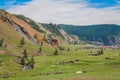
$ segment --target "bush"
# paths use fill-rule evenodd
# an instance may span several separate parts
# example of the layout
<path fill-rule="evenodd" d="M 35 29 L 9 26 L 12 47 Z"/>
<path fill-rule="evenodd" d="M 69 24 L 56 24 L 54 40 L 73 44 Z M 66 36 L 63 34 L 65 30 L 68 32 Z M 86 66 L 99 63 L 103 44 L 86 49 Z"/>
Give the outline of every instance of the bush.
<path fill-rule="evenodd" d="M 56 49 L 54 53 L 54 55 L 58 55 L 58 50 Z"/>

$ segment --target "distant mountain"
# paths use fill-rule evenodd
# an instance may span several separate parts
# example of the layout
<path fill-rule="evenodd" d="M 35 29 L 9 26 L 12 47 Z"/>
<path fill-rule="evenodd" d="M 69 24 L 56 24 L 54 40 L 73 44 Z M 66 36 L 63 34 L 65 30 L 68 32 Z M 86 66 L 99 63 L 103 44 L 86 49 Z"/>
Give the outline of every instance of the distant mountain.
<path fill-rule="evenodd" d="M 79 39 L 89 42 L 98 42 L 105 45 L 115 45 L 120 44 L 120 27 L 119 25 L 111 24 L 104 24 L 98 25 L 84 26 L 67 25 L 61 24 L 62 25 L 58 25 L 69 34 L 73 34 L 78 36 L 79 38 Z"/>

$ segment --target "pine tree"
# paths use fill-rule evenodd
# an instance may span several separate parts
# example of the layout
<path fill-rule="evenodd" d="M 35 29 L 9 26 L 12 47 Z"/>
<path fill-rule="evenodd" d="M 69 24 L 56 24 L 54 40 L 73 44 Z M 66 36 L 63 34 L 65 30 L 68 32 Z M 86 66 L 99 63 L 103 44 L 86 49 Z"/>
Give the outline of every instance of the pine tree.
<path fill-rule="evenodd" d="M 33 55 L 31 58 L 31 66 L 33 70 L 35 62 Z"/>
<path fill-rule="evenodd" d="M 101 55 L 101 51 L 96 52 L 99 54 L 97 55 Z"/>
<path fill-rule="evenodd" d="M 68 48 L 67 50 L 69 53 L 70 49 L 70 48 Z"/>
<path fill-rule="evenodd" d="M 27 56 L 28 58 L 27 50 L 25 48 L 23 54 L 26 60 Z"/>
<path fill-rule="evenodd" d="M 31 58 L 31 63 L 34 64 L 35 64 L 35 61 L 33 55 Z"/>
<path fill-rule="evenodd" d="M 20 42 L 20 46 L 23 46 L 25 44 L 25 40 L 24 37 L 23 37 Z"/>
<path fill-rule="evenodd" d="M 39 53 L 43 52 L 42 51 L 42 47 L 39 48 Z"/>
<path fill-rule="evenodd" d="M 21 65 L 25 65 L 25 58 L 23 56 L 21 59 Z"/>
<path fill-rule="evenodd" d="M 0 46 L 4 45 L 3 44 L 4 39 L 2 38 L 0 41 Z"/>
<path fill-rule="evenodd" d="M 54 53 L 54 55 L 58 55 L 58 50 L 56 49 Z"/>
<path fill-rule="evenodd" d="M 103 55 L 104 54 L 103 47 L 101 50 L 101 55 Z"/>

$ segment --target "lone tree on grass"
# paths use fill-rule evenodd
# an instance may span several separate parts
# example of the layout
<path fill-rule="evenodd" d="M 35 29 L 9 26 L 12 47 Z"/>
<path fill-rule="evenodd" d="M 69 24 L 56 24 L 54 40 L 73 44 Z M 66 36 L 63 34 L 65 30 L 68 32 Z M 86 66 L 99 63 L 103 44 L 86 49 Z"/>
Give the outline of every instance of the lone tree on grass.
<path fill-rule="evenodd" d="M 100 55 L 103 55 L 104 54 L 104 50 L 102 49 L 98 51 L 99 56 Z"/>
<path fill-rule="evenodd" d="M 101 51 L 100 50 L 96 53 L 99 55 L 101 55 Z"/>
<path fill-rule="evenodd" d="M 101 50 L 101 55 L 105 54 L 104 53 L 103 47 Z"/>
<path fill-rule="evenodd" d="M 41 53 L 42 51 L 42 47 L 40 47 L 38 52 Z"/>
<path fill-rule="evenodd" d="M 25 41 L 24 37 L 23 37 L 20 42 L 20 46 L 22 47 L 25 43 Z"/>
<path fill-rule="evenodd" d="M 67 50 L 69 53 L 70 49 L 70 48 L 68 48 Z"/>
<path fill-rule="evenodd" d="M 24 48 L 23 54 L 25 59 L 28 58 L 27 50 L 25 49 Z"/>
<path fill-rule="evenodd" d="M 58 51 L 57 48 L 53 54 L 55 55 L 58 55 Z"/>
<path fill-rule="evenodd" d="M 0 41 L 0 46 L 4 45 L 3 44 L 4 39 L 2 38 Z"/>

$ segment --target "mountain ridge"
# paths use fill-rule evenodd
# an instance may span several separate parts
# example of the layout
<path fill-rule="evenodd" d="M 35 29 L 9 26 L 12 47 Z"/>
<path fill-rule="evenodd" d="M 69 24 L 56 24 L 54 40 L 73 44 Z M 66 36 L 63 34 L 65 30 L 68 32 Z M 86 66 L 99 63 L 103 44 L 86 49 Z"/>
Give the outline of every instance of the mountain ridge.
<path fill-rule="evenodd" d="M 67 34 L 63 29 L 59 27 L 59 25 L 51 23 L 40 23 L 36 22 L 29 18 L 24 16 L 25 15 L 15 15 L 16 17 L 26 22 L 27 23 L 33 28 L 41 33 L 42 32 L 46 38 L 49 38 L 47 39 L 52 38 L 59 40 L 58 41 L 62 43 L 63 42 L 74 44 L 75 42 L 75 44 L 79 44 L 80 42 L 81 41 L 77 38 L 78 37 L 74 35 L 74 39 L 72 34 L 72 36 Z M 45 42 L 51 42 L 49 40 Z"/>
<path fill-rule="evenodd" d="M 115 45 L 120 44 L 119 41 L 120 43 L 119 37 L 120 39 L 120 26 L 115 24 L 101 24 L 97 25 L 83 26 L 65 25 L 64 24 L 62 25 L 61 23 L 60 27 L 61 25 L 61 29 L 62 27 L 64 31 L 65 30 L 67 33 L 76 35 L 80 38 L 78 39 L 84 40 L 88 42 L 90 41 L 103 43 L 105 45 Z"/>

